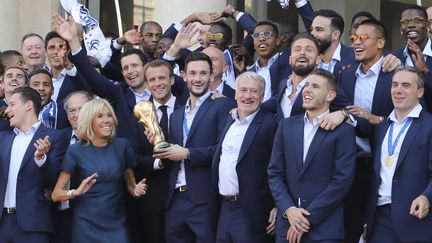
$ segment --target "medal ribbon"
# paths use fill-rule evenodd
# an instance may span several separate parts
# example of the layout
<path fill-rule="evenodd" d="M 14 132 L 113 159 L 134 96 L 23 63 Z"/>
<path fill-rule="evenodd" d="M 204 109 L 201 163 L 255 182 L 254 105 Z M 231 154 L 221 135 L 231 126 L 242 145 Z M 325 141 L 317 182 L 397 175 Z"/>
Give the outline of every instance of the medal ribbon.
<path fill-rule="evenodd" d="M 394 143 L 392 145 L 393 129 L 394 122 L 391 123 L 390 126 L 389 134 L 388 139 L 388 155 L 391 156 L 392 156 L 397 145 L 399 139 L 402 134 L 411 123 L 412 123 L 413 119 L 414 118 L 408 118 L 401 130 L 399 132 L 396 138 Z"/>

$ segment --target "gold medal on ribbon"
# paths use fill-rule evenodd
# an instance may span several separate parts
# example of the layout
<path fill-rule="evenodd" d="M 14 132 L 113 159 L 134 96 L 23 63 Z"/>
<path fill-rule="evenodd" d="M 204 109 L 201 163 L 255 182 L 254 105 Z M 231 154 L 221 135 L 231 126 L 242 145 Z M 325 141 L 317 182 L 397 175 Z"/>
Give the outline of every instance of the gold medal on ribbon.
<path fill-rule="evenodd" d="M 389 155 L 385 158 L 385 165 L 388 167 L 392 166 L 394 160 L 393 156 Z"/>

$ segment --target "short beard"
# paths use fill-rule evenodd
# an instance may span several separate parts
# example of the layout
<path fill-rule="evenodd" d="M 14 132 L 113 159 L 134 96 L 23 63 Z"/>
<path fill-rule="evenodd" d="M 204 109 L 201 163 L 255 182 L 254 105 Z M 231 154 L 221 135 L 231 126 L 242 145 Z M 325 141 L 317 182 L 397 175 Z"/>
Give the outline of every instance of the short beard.
<path fill-rule="evenodd" d="M 308 75 L 315 69 L 315 65 L 312 65 L 310 64 L 306 66 L 295 66 L 295 64 L 292 68 L 293 73 L 301 77 L 304 77 Z"/>
<path fill-rule="evenodd" d="M 320 54 L 324 54 L 328 49 L 331 45 L 332 44 L 331 40 L 323 40 L 319 42 L 319 52 Z"/>

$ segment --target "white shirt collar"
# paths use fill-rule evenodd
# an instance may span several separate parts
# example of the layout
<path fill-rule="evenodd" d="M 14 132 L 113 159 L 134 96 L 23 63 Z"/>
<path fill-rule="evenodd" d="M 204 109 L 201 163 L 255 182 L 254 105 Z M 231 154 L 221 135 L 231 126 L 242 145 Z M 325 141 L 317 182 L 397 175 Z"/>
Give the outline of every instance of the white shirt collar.
<path fill-rule="evenodd" d="M 355 75 L 357 76 L 355 77 L 364 76 L 368 76 L 372 74 L 379 75 L 380 71 L 381 71 L 383 56 L 381 56 L 379 60 L 370 68 L 366 74 L 363 73 L 362 68 L 363 64 L 360 64 L 357 69 Z"/>
<path fill-rule="evenodd" d="M 309 120 L 307 116 L 308 111 L 305 112 L 304 117 L 304 123 L 307 124 L 311 124 L 313 126 L 318 126 L 320 121 L 320 118 L 327 114 L 329 114 L 329 109 L 326 109 L 328 110 L 323 113 L 317 116 L 313 119 L 312 124 Z"/>
<path fill-rule="evenodd" d="M 260 109 L 258 109 L 254 112 L 251 114 L 247 116 L 241 121 L 239 120 L 238 109 L 237 107 L 231 114 L 231 116 L 236 123 L 241 124 L 250 124 L 254 118 L 257 114 Z"/>
<path fill-rule="evenodd" d="M 220 94 L 224 93 L 223 92 L 224 84 L 224 81 L 221 81 L 221 82 L 217 88 L 212 91 Z"/>
<path fill-rule="evenodd" d="M 155 106 L 156 110 L 160 108 L 159 107 L 162 105 L 165 105 L 170 108 L 174 109 L 175 105 L 175 103 L 176 97 L 171 94 L 171 96 L 168 101 L 164 104 L 162 104 L 158 103 L 153 97 L 153 102 Z"/>
<path fill-rule="evenodd" d="M 21 131 L 19 128 L 14 128 L 13 130 L 16 135 L 23 135 L 21 134 L 28 135 L 34 133 L 35 133 L 36 130 L 40 127 L 41 123 L 41 121 L 39 121 L 34 124 L 33 124 L 31 128 L 26 132 Z"/>
<path fill-rule="evenodd" d="M 422 52 L 423 54 L 423 55 L 427 56 L 432 57 L 431 40 L 429 37 L 428 40 L 425 46 L 425 47 Z M 408 51 L 408 46 L 406 45 L 403 51 L 403 53 L 405 57 L 406 58 L 410 57 Z"/>
<path fill-rule="evenodd" d="M 422 110 L 422 108 L 421 104 L 417 104 L 417 106 L 413 109 L 411 111 L 404 119 L 400 122 L 397 120 L 396 115 L 395 108 L 390 114 L 388 119 L 389 119 L 394 122 L 399 123 L 405 122 L 404 121 L 408 118 L 417 118 L 419 117 Z"/>
<path fill-rule="evenodd" d="M 340 61 L 341 59 L 341 44 L 339 41 L 339 43 L 334 53 L 333 52 L 332 60 L 335 60 Z"/>
<path fill-rule="evenodd" d="M 281 53 L 276 53 L 275 55 L 270 58 L 266 67 L 261 67 L 259 64 L 259 58 L 256 60 L 255 65 L 256 70 L 258 70 L 264 68 L 268 68 L 276 61 L 280 54 Z"/>
<path fill-rule="evenodd" d="M 210 90 L 209 92 L 208 90 L 207 93 L 200 97 L 197 101 L 195 107 L 199 107 L 211 94 Z M 189 110 L 190 108 L 190 99 L 189 97 L 186 103 L 186 110 Z"/>

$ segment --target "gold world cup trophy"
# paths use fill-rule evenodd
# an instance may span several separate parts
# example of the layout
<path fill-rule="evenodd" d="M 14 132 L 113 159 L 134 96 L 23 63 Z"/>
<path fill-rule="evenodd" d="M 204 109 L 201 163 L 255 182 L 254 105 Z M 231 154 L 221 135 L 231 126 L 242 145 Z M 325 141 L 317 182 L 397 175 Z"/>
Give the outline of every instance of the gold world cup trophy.
<path fill-rule="evenodd" d="M 138 103 L 134 106 L 134 114 L 138 119 L 139 121 L 144 127 L 154 138 L 154 151 L 158 149 L 166 148 L 171 145 L 165 141 L 165 138 L 161 128 L 160 128 L 157 117 L 156 109 L 153 103 L 147 100 L 143 100 Z"/>

